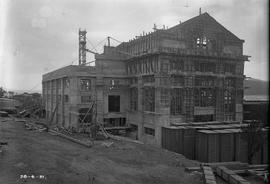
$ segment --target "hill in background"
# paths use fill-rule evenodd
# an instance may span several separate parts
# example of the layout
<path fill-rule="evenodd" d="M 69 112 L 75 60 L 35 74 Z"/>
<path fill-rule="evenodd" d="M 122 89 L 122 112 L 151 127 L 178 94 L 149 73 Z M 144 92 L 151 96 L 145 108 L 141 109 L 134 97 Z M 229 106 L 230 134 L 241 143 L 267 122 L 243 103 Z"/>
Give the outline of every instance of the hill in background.
<path fill-rule="evenodd" d="M 267 81 L 265 81 L 257 79 L 252 78 L 248 78 L 244 80 L 244 96 L 251 95 L 255 95 L 268 96 L 269 82 Z"/>

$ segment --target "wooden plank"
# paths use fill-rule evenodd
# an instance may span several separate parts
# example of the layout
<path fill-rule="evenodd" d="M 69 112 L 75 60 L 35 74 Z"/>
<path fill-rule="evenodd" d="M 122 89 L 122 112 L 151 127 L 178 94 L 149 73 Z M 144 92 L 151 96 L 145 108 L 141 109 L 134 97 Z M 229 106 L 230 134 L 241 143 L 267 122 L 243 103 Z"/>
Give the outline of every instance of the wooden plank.
<path fill-rule="evenodd" d="M 59 136 L 63 138 L 67 139 L 71 141 L 87 147 L 92 147 L 92 143 L 87 143 L 82 141 L 66 135 L 53 130 L 50 130 L 48 131 Z"/>
<path fill-rule="evenodd" d="M 205 184 L 216 184 L 216 180 L 215 176 L 211 167 L 207 166 L 201 165 L 201 169 L 203 170 L 203 180 Z"/>
<path fill-rule="evenodd" d="M 201 171 L 201 167 L 185 167 L 185 171 L 190 172 L 197 171 Z"/>
<path fill-rule="evenodd" d="M 122 127 L 118 126 L 120 127 L 104 127 L 105 130 L 128 130 L 132 128 L 130 127 Z"/>
<path fill-rule="evenodd" d="M 238 175 L 233 171 L 224 166 L 219 166 L 217 169 L 217 173 L 219 176 L 230 184 L 238 184 L 242 183 L 244 184 L 248 184 L 249 182 L 245 180 L 245 179 Z"/>
<path fill-rule="evenodd" d="M 113 139 L 119 141 L 123 141 L 135 143 L 140 144 L 145 144 L 143 142 L 136 140 L 131 139 L 124 137 L 114 135 L 107 133 L 111 139 Z"/>
<path fill-rule="evenodd" d="M 240 169 L 244 169 L 248 168 L 248 164 L 246 163 L 244 163 L 237 161 L 233 162 L 222 162 L 206 163 L 202 164 L 205 165 L 210 166 L 215 172 L 218 166 L 219 167 L 224 166 L 227 167 L 229 169 L 233 170 Z"/>
<path fill-rule="evenodd" d="M 250 165 L 247 167 L 251 169 L 262 168 L 266 169 L 270 166 L 268 164 L 261 164 L 257 165 Z"/>
<path fill-rule="evenodd" d="M 232 170 L 237 174 L 246 174 L 247 172 L 247 170 L 245 169 L 241 169 L 239 170 Z"/>

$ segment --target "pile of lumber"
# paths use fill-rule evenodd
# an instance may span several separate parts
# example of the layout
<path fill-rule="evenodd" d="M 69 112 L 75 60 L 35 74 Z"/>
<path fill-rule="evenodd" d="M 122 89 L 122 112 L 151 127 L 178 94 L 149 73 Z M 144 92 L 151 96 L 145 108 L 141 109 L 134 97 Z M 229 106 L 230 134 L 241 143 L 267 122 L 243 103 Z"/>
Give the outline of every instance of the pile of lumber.
<path fill-rule="evenodd" d="M 49 132 L 53 133 L 53 134 L 61 137 L 71 141 L 87 147 L 92 147 L 93 143 L 91 142 L 87 142 L 80 140 L 68 135 L 66 135 L 57 131 L 53 130 L 49 130 Z"/>
<path fill-rule="evenodd" d="M 215 184 L 217 183 L 216 180 L 215 176 L 211 167 L 207 166 L 201 166 L 201 168 L 203 172 L 203 178 L 204 184 Z"/>
<path fill-rule="evenodd" d="M 216 172 L 218 176 L 219 176 L 230 184 L 249 184 L 249 182 L 240 176 L 236 174 L 233 170 L 231 170 L 224 166 L 219 166 L 216 168 Z"/>
<path fill-rule="evenodd" d="M 249 165 L 246 163 L 241 162 L 237 161 L 233 161 L 235 162 L 219 162 L 207 163 L 203 163 L 203 165 L 210 166 L 214 171 L 215 173 L 217 168 L 219 166 L 225 166 L 227 168 L 231 170 L 240 170 L 247 169 Z"/>
<path fill-rule="evenodd" d="M 29 130 L 35 130 L 40 132 L 45 131 L 49 130 L 48 129 L 45 125 L 32 123 L 30 122 L 25 122 L 25 124 L 24 124 L 26 129 Z"/>
<path fill-rule="evenodd" d="M 249 169 L 246 170 L 246 173 L 253 175 L 263 180 L 268 183 L 269 181 L 269 168 L 268 164 L 265 164 L 261 165 L 251 165 L 250 164 Z"/>

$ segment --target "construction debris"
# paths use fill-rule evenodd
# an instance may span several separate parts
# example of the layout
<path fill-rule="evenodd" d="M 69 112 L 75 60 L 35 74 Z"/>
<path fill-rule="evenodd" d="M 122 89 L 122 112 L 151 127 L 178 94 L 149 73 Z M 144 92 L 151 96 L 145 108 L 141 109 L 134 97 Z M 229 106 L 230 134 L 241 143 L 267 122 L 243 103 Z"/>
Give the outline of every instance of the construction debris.
<path fill-rule="evenodd" d="M 25 124 L 25 128 L 28 130 L 36 130 L 40 132 L 45 131 L 49 130 L 48 129 L 47 127 L 41 124 L 37 124 L 29 122 L 26 122 Z"/>
<path fill-rule="evenodd" d="M 216 172 L 218 176 L 219 176 L 230 184 L 243 184 L 241 183 L 249 184 L 249 182 L 240 176 L 236 174 L 236 173 L 224 166 L 219 166 L 218 168 L 217 166 Z"/>
<path fill-rule="evenodd" d="M 0 146 L 4 145 L 8 145 L 8 142 L 0 142 Z"/>
<path fill-rule="evenodd" d="M 269 165 L 267 164 L 260 164 L 258 165 L 249 165 L 248 167 L 251 169 L 266 169 L 266 171 L 269 167 Z"/>
<path fill-rule="evenodd" d="M 91 142 L 86 142 L 76 139 L 72 137 L 59 132 L 52 130 L 50 130 L 48 131 L 63 138 L 65 138 L 71 141 L 87 147 L 92 147 L 93 143 Z"/>
<path fill-rule="evenodd" d="M 102 145 L 108 148 L 109 147 L 115 142 L 103 142 Z"/>
<path fill-rule="evenodd" d="M 185 171 L 188 172 L 192 172 L 197 171 L 201 172 L 201 167 L 185 167 Z"/>
<path fill-rule="evenodd" d="M 109 136 L 109 138 L 119 141 L 124 141 L 140 144 L 144 144 L 144 143 L 140 141 L 127 138 L 126 137 L 118 136 L 107 133 Z"/>
<path fill-rule="evenodd" d="M 254 176 L 259 178 L 264 181 L 268 183 L 269 179 L 269 166 L 264 164 L 265 165 L 251 165 L 250 164 L 249 169 L 246 170 L 246 173 Z"/>
<path fill-rule="evenodd" d="M 0 153 L 2 156 L 4 149 L 3 151 L 3 146 L 6 145 L 8 145 L 8 142 L 0 142 Z"/>
<path fill-rule="evenodd" d="M 12 118 L 8 117 L 6 117 L 2 119 L 1 117 L 0 123 L 1 122 L 5 122 L 12 121 Z"/>
<path fill-rule="evenodd" d="M 262 181 L 266 181 L 268 182 L 269 171 L 268 170 L 269 166 L 268 164 L 256 165 L 248 165 L 247 163 L 235 162 L 217 162 L 215 163 L 204 163 L 200 165 L 204 166 L 208 166 L 211 167 L 216 174 L 224 180 L 228 182 L 230 184 L 238 184 L 242 183 L 249 184 L 249 182 L 240 175 L 246 176 L 250 176 L 251 175 L 261 179 Z M 191 171 L 199 168 L 195 167 L 193 168 L 186 168 L 187 171 Z"/>
<path fill-rule="evenodd" d="M 208 163 L 204 163 L 201 165 L 210 166 L 214 171 L 215 173 L 217 168 L 219 166 L 224 166 L 231 170 L 239 170 L 243 169 L 248 168 L 248 164 L 246 163 L 244 163 L 237 161 L 233 162 L 222 162 Z"/>
<path fill-rule="evenodd" d="M 26 120 L 24 119 L 17 119 L 14 121 L 19 122 L 26 122 Z"/>
<path fill-rule="evenodd" d="M 105 138 L 109 138 L 109 135 L 106 130 L 105 130 L 103 125 L 99 123 L 98 125 L 99 125 L 101 131 L 105 137 Z"/>
<path fill-rule="evenodd" d="M 216 184 L 216 179 L 211 167 L 207 166 L 201 166 L 201 168 L 203 172 L 203 180 L 205 184 Z"/>
<path fill-rule="evenodd" d="M 0 111 L 0 117 L 8 117 L 8 113 L 4 111 Z"/>

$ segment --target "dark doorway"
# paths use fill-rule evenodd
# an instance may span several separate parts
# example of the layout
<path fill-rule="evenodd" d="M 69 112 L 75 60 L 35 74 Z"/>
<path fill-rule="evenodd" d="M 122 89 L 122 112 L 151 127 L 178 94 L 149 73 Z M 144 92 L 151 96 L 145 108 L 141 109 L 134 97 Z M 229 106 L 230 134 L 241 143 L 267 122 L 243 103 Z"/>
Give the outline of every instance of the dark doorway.
<path fill-rule="evenodd" d="M 128 125 L 131 127 L 127 132 L 127 137 L 132 138 L 130 139 L 138 140 L 138 126 L 133 124 Z"/>
<path fill-rule="evenodd" d="M 111 112 L 120 112 L 120 96 L 118 95 L 109 95 L 108 98 L 108 111 Z"/>
<path fill-rule="evenodd" d="M 195 116 L 194 117 L 194 122 L 205 122 L 214 121 L 214 119 L 213 115 L 197 115 Z"/>

